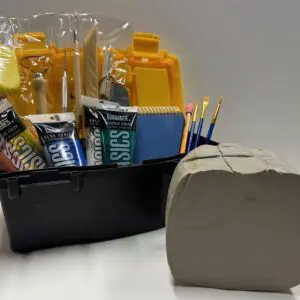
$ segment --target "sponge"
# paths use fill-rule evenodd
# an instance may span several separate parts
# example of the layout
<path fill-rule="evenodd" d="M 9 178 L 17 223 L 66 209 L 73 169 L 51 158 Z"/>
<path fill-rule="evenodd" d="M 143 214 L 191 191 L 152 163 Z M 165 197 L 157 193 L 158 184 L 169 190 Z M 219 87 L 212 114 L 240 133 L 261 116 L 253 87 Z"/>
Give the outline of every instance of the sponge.
<path fill-rule="evenodd" d="M 0 45 L 0 97 L 6 97 L 18 91 L 18 90 L 20 86 L 20 77 L 17 60 L 15 53 L 13 49 L 9 47 L 4 45 Z"/>

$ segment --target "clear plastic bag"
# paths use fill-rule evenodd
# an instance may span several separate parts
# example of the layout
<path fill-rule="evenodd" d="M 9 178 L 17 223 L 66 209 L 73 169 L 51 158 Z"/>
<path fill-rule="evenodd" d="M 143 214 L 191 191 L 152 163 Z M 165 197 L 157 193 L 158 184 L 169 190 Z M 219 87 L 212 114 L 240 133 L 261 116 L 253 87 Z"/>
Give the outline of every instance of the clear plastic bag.
<path fill-rule="evenodd" d="M 104 99 L 109 99 L 124 105 L 128 105 L 128 94 L 125 84 L 128 71 L 127 60 L 125 55 L 126 49 L 131 45 L 132 29 L 128 22 L 124 22 L 116 19 L 94 14 L 63 14 L 47 13 L 20 18 L 0 18 L 0 38 L 3 43 L 13 48 L 18 61 L 21 83 L 19 91 L 10 94 L 8 98 L 17 112 L 21 116 L 39 113 L 58 113 L 64 111 L 71 111 L 79 113 L 81 94 Z"/>
<path fill-rule="evenodd" d="M 0 169 L 3 171 L 19 171 L 37 169 L 46 167 L 46 163 L 42 148 L 37 138 L 18 115 L 15 110 L 12 106 L 12 102 L 4 98 L 12 98 L 21 93 L 21 83 L 19 69 L 19 62 L 16 53 L 15 33 L 18 28 L 20 22 L 15 18 L 1 18 L 0 22 L 0 107 Z M 17 103 L 21 102 L 16 97 Z"/>
<path fill-rule="evenodd" d="M 125 54 L 127 48 L 131 45 L 132 29 L 129 23 L 121 21 L 117 19 L 95 14 L 76 14 L 74 18 L 75 22 L 75 27 L 76 44 L 75 51 L 80 58 L 81 82 L 82 94 L 88 96 L 117 102 L 122 105 L 128 105 L 128 92 L 125 84 L 128 70 L 127 58 Z"/>
<path fill-rule="evenodd" d="M 48 14 L 34 15 L 14 20 L 11 34 L 15 51 L 18 61 L 21 78 L 21 84 L 20 91 L 9 97 L 9 100 L 13 105 L 18 114 L 22 116 L 30 114 L 43 113 L 52 113 L 61 111 L 62 94 L 62 79 L 64 69 L 72 68 L 72 63 L 70 59 L 68 64 L 63 62 L 69 58 L 65 56 L 65 49 L 69 49 L 70 53 L 73 49 L 72 36 L 72 14 L 62 14 L 46 13 Z M 71 77 L 67 85 L 71 85 Z"/>
<path fill-rule="evenodd" d="M 20 78 L 18 65 L 17 58 L 15 53 L 13 37 L 12 33 L 17 23 L 17 19 L 8 17 L 0 17 L 0 99 L 8 96 L 17 92 L 18 92 L 20 85 Z"/>

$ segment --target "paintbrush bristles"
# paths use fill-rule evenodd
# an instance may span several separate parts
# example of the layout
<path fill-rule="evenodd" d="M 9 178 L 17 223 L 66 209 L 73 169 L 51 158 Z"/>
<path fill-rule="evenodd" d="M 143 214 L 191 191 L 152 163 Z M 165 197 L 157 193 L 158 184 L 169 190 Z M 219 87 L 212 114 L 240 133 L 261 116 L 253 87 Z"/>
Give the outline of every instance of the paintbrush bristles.
<path fill-rule="evenodd" d="M 198 104 L 196 104 L 193 117 L 193 122 L 196 122 L 198 109 Z"/>
<path fill-rule="evenodd" d="M 205 97 L 204 98 L 202 104 L 202 109 L 200 118 L 203 119 L 204 119 L 205 115 L 209 102 L 209 97 L 207 96 Z"/>
<path fill-rule="evenodd" d="M 223 101 L 223 97 L 221 96 L 219 99 L 217 106 L 212 119 L 211 123 L 215 124 L 218 116 L 221 105 Z"/>
<path fill-rule="evenodd" d="M 98 97 L 98 74 L 97 51 L 97 27 L 95 24 L 88 33 L 84 40 L 83 47 L 83 84 L 84 94 L 91 97 Z"/>

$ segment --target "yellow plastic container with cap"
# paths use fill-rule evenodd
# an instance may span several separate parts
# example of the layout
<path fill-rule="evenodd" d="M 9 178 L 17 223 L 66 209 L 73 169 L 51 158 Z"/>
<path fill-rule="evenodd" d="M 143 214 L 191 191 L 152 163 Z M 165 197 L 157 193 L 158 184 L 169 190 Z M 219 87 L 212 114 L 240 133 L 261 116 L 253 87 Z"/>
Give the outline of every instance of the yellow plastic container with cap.
<path fill-rule="evenodd" d="M 184 111 L 184 104 L 180 71 L 180 66 L 178 58 L 167 51 L 159 48 L 160 44 L 160 39 L 157 35 L 145 33 L 135 33 L 133 37 L 133 44 L 127 51 L 126 55 L 128 59 L 128 66 L 129 70 L 126 85 L 129 91 L 130 104 L 140 106 L 178 106 L 183 113 Z"/>

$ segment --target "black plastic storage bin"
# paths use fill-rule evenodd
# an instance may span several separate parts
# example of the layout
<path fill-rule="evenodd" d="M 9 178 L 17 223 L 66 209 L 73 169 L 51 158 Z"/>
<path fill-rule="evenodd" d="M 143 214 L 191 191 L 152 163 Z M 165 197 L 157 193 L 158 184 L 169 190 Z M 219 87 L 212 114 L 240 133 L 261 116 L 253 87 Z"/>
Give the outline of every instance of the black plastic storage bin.
<path fill-rule="evenodd" d="M 132 235 L 164 227 L 166 197 L 173 172 L 181 157 L 181 156 L 171 158 L 146 162 L 142 165 L 125 167 L 108 166 L 49 169 L 15 173 L 8 173 L 0 175 L 0 196 L 10 242 L 11 250 L 18 252 L 27 252 L 51 247 L 100 241 Z"/>

